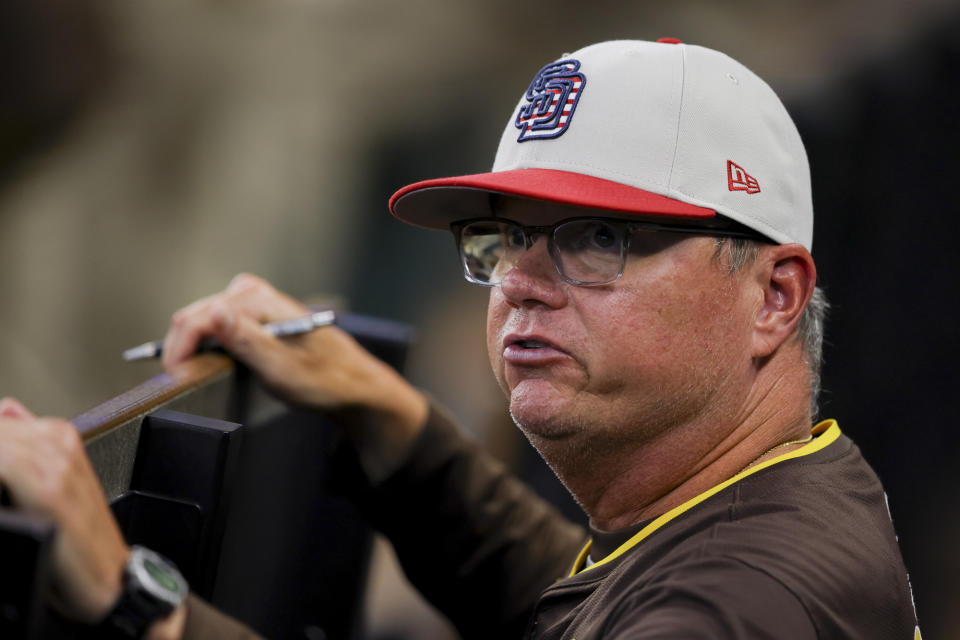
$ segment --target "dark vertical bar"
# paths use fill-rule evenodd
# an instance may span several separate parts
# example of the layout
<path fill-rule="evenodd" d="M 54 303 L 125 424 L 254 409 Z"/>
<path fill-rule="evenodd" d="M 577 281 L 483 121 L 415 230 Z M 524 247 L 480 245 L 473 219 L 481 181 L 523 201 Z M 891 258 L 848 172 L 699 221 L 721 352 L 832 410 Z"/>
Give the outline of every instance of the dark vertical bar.
<path fill-rule="evenodd" d="M 131 485 L 133 504 L 126 514 L 118 515 L 127 518 L 124 529 L 130 543 L 143 544 L 169 557 L 176 562 L 190 583 L 192 591 L 209 599 L 213 589 L 220 557 L 221 543 L 229 510 L 239 462 L 242 428 L 239 424 L 162 409 L 144 418 Z"/>
<path fill-rule="evenodd" d="M 50 521 L 0 508 L 0 638 L 15 640 L 33 640 L 40 637 L 43 621 L 44 594 L 47 589 L 47 583 L 50 551 L 55 529 Z"/>

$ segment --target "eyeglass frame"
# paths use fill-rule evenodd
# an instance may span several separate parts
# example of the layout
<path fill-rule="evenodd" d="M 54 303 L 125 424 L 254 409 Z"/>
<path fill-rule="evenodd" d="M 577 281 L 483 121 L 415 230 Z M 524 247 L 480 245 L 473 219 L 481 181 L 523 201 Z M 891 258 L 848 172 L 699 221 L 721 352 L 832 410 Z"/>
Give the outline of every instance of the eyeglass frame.
<path fill-rule="evenodd" d="M 493 287 L 502 285 L 502 279 L 498 282 L 484 282 L 472 277 L 467 266 L 462 240 L 462 232 L 465 227 L 475 222 L 490 222 L 514 225 L 523 232 L 525 251 L 529 250 L 535 243 L 534 236 L 546 235 L 548 253 L 555 268 L 564 282 L 576 286 L 601 286 L 613 283 L 622 277 L 629 251 L 630 240 L 634 232 L 639 229 L 651 231 L 675 232 L 712 237 L 740 238 L 769 243 L 774 242 L 762 234 L 743 225 L 739 227 L 717 227 L 624 220 L 624 219 L 599 216 L 576 216 L 563 219 L 551 225 L 525 225 L 507 218 L 490 216 L 455 221 L 450 224 L 466 281 L 482 286 Z M 558 227 L 568 223 L 589 220 L 599 220 L 622 229 L 626 227 L 620 250 L 621 258 L 619 271 L 616 276 L 608 280 L 597 282 L 577 281 L 564 274 L 559 263 L 558 251 L 555 247 L 554 235 Z M 721 218 L 731 224 L 740 224 L 726 218 Z"/>

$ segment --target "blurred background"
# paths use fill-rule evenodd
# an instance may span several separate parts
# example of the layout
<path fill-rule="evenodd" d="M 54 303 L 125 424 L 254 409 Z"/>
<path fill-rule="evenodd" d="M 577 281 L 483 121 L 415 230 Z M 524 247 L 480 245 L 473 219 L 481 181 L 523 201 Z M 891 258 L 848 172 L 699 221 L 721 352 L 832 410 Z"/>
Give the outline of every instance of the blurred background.
<path fill-rule="evenodd" d="M 429 390 L 507 462 L 524 472 L 536 464 L 513 431 L 487 365 L 483 337 L 485 293 L 462 282 L 449 234 L 411 229 L 391 219 L 384 203 L 395 189 L 416 179 L 488 170 L 502 127 L 536 70 L 561 54 L 602 39 L 674 37 L 726 51 L 768 80 L 794 115 L 810 153 L 817 218 L 814 253 L 833 311 L 827 333 L 824 409 L 857 441 L 885 481 L 926 637 L 960 638 L 958 570 L 960 417 L 954 397 L 958 381 L 958 207 L 953 196 L 960 164 L 960 8 L 954 0 L 579 2 L 560 0 L 546 6 L 494 0 L 471 2 L 352 0 L 87 1 L 6 1 L 0 13 L 0 395 L 14 395 L 42 414 L 75 415 L 159 372 L 157 363 L 123 364 L 121 350 L 163 335 L 172 311 L 220 289 L 240 270 L 258 273 L 297 297 L 336 295 L 352 310 L 410 322 L 420 334 L 407 371 L 415 383 Z M 452 632 L 407 592 L 381 544 L 369 595 L 367 634 L 370 638 L 449 638 Z M 546 481 L 539 489 L 571 508 L 560 489 Z"/>

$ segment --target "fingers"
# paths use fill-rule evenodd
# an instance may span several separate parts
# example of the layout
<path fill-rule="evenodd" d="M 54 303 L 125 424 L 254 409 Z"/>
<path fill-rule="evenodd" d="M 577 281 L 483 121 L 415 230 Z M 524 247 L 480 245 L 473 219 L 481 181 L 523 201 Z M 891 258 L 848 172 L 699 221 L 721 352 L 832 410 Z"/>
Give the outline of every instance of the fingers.
<path fill-rule="evenodd" d="M 200 340 L 208 336 L 215 337 L 229 352 L 248 365 L 275 394 L 288 402 L 317 409 L 329 409 L 347 406 L 364 406 L 387 414 L 406 415 L 415 413 L 403 409 L 414 405 L 418 413 L 410 422 L 419 420 L 422 407 L 421 396 L 392 369 L 375 358 L 346 333 L 336 327 L 323 327 L 304 335 L 277 339 L 262 328 L 263 323 L 305 316 L 309 311 L 304 305 L 281 293 L 261 279 L 244 274 L 235 278 L 223 292 L 197 302 L 176 313 L 164 346 L 164 366 L 169 370 L 193 354 Z M 402 402 L 405 397 L 414 397 L 416 402 Z"/>
<path fill-rule="evenodd" d="M 261 278 L 247 274 L 240 274 L 234 278 L 224 291 L 218 294 L 202 299 L 175 313 L 164 343 L 163 356 L 163 365 L 168 370 L 194 354 L 202 339 L 209 336 L 217 338 L 231 351 L 231 337 L 234 325 L 241 317 L 258 324 L 302 316 L 308 312 L 305 306 L 281 293 Z M 235 352 L 243 361 L 250 352 L 248 348 L 243 356 Z"/>
<path fill-rule="evenodd" d="M 107 504 L 100 485 L 76 428 L 64 420 L 48 418 L 13 418 L 8 416 L 0 418 L 0 480 L 8 489 L 16 509 L 52 518 L 58 530 L 53 549 L 53 566 L 56 588 L 63 612 L 72 618 L 93 621 L 105 614 L 119 593 L 127 548 Z"/>
<path fill-rule="evenodd" d="M 6 417 L 0 420 L 0 478 L 9 490 L 16 504 L 26 510 L 48 515 L 59 507 L 60 496 L 65 483 L 69 482 L 68 475 L 71 459 L 82 453 L 82 444 L 76 429 L 66 422 L 49 419 L 22 419 Z"/>
<path fill-rule="evenodd" d="M 245 314 L 258 320 L 263 323 L 276 321 L 304 315 L 307 310 L 303 304 L 279 291 L 265 280 L 251 274 L 241 273 L 233 278 L 225 291 L 226 295 L 225 299 Z"/>
<path fill-rule="evenodd" d="M 28 410 L 24 405 L 17 400 L 10 397 L 5 397 L 0 400 L 0 417 L 20 419 L 31 419 L 35 417 L 33 413 Z"/>
<path fill-rule="evenodd" d="M 283 363 L 291 357 L 289 349 L 282 341 L 263 329 L 263 325 L 249 316 L 237 313 L 226 305 L 215 305 L 211 312 L 215 334 L 229 352 L 259 374 L 265 381 L 270 381 L 278 377 L 277 371 L 284 369 Z"/>
<path fill-rule="evenodd" d="M 203 335 L 203 328 L 199 320 L 204 309 L 210 302 L 211 298 L 203 298 L 174 313 L 171 323 L 164 341 L 162 361 L 166 369 L 183 360 L 196 351 L 199 342 Z"/>

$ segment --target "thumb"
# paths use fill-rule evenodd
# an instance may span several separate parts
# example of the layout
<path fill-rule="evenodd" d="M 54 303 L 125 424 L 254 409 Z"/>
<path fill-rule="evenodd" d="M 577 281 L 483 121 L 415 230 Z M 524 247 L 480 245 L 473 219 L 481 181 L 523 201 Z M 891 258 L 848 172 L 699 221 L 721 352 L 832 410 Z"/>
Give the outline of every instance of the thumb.
<path fill-rule="evenodd" d="M 35 417 L 33 413 L 17 400 L 11 397 L 5 397 L 0 400 L 0 417 L 19 419 L 34 419 Z"/>

